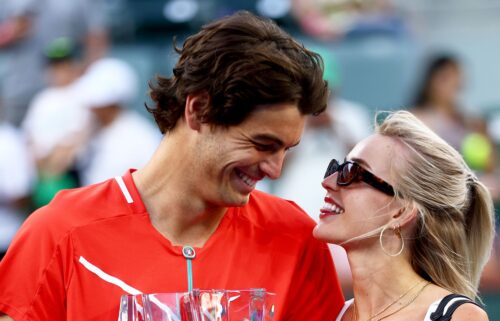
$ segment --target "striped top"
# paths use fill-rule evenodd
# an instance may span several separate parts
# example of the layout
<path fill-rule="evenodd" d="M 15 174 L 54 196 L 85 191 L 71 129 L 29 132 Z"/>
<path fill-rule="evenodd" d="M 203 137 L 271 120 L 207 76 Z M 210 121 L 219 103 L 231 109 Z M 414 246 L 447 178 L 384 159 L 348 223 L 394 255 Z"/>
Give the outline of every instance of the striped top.
<path fill-rule="evenodd" d="M 449 296 L 446 296 L 432 303 L 429 307 L 423 321 L 432 321 L 431 316 L 431 314 L 435 312 L 442 301 L 446 299 Z M 467 298 L 465 298 L 461 296 L 457 297 L 455 297 L 450 300 L 446 304 L 444 307 L 443 314 L 446 314 L 448 310 L 452 305 L 458 301 L 466 301 L 471 303 L 475 303 L 474 302 Z M 341 321 L 342 318 L 345 313 L 352 304 L 354 301 L 354 299 L 349 299 L 351 300 L 346 301 L 344 305 L 336 319 L 336 321 Z"/>

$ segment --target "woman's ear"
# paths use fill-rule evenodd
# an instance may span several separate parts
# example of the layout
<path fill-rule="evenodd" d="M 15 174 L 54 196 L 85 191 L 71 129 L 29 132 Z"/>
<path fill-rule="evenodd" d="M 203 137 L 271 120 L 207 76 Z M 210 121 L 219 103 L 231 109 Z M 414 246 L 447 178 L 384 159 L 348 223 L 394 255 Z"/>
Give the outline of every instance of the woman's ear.
<path fill-rule="evenodd" d="M 194 130 L 199 131 L 201 127 L 202 121 L 200 116 L 207 107 L 210 101 L 209 97 L 207 93 L 199 93 L 195 94 L 190 94 L 186 97 L 185 112 L 185 117 L 186 123 L 188 127 Z"/>
<path fill-rule="evenodd" d="M 406 204 L 398 210 L 396 214 L 394 214 L 392 218 L 395 223 L 401 227 L 403 227 L 412 222 L 416 219 L 418 214 L 418 210 L 417 206 L 413 203 L 409 204 Z"/>

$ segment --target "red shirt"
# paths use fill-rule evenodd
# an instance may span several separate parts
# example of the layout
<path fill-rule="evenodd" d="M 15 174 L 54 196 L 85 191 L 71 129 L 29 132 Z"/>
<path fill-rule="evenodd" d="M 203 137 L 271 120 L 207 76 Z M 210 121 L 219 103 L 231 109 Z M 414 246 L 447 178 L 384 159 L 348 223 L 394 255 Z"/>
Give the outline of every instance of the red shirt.
<path fill-rule="evenodd" d="M 0 309 L 17 321 L 30 320 L 117 320 L 121 295 L 135 291 L 146 293 L 186 291 L 188 286 L 187 261 L 182 254 L 182 247 L 174 246 L 154 228 L 129 172 L 122 178 L 118 177 L 92 186 L 60 192 L 50 204 L 32 214 L 20 229 L 0 267 Z M 311 233 L 314 223 L 296 204 L 255 190 L 246 206 L 229 208 L 217 229 L 202 248 L 195 248 L 196 256 L 192 261 L 193 287 L 203 289 L 231 289 L 264 288 L 276 294 L 275 320 L 321 321 L 334 320 L 344 302 L 329 251 L 326 245 L 314 239 Z"/>

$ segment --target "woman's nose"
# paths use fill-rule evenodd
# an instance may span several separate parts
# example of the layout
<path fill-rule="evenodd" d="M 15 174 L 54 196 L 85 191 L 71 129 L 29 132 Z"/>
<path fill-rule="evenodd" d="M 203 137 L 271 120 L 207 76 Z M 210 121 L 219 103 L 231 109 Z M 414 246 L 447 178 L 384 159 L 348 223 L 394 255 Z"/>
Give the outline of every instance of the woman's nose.
<path fill-rule="evenodd" d="M 336 172 L 325 178 L 324 179 L 321 184 L 322 184 L 323 188 L 327 189 L 328 190 L 338 190 L 337 180 L 338 174 L 338 172 Z"/>

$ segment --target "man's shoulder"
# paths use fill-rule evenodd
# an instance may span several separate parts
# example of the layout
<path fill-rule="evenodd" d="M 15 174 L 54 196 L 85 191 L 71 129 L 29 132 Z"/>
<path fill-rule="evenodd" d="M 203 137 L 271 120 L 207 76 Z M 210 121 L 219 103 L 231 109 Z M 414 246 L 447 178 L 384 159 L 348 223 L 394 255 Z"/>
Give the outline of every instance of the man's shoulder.
<path fill-rule="evenodd" d="M 98 220 L 110 218 L 128 213 L 128 209 L 125 204 L 124 197 L 114 179 L 110 179 L 103 182 L 79 188 L 64 190 L 60 191 L 49 204 L 39 209 L 32 214 L 30 218 L 36 221 L 41 220 L 45 222 L 57 225 L 61 228 L 69 229 L 88 224 Z"/>

